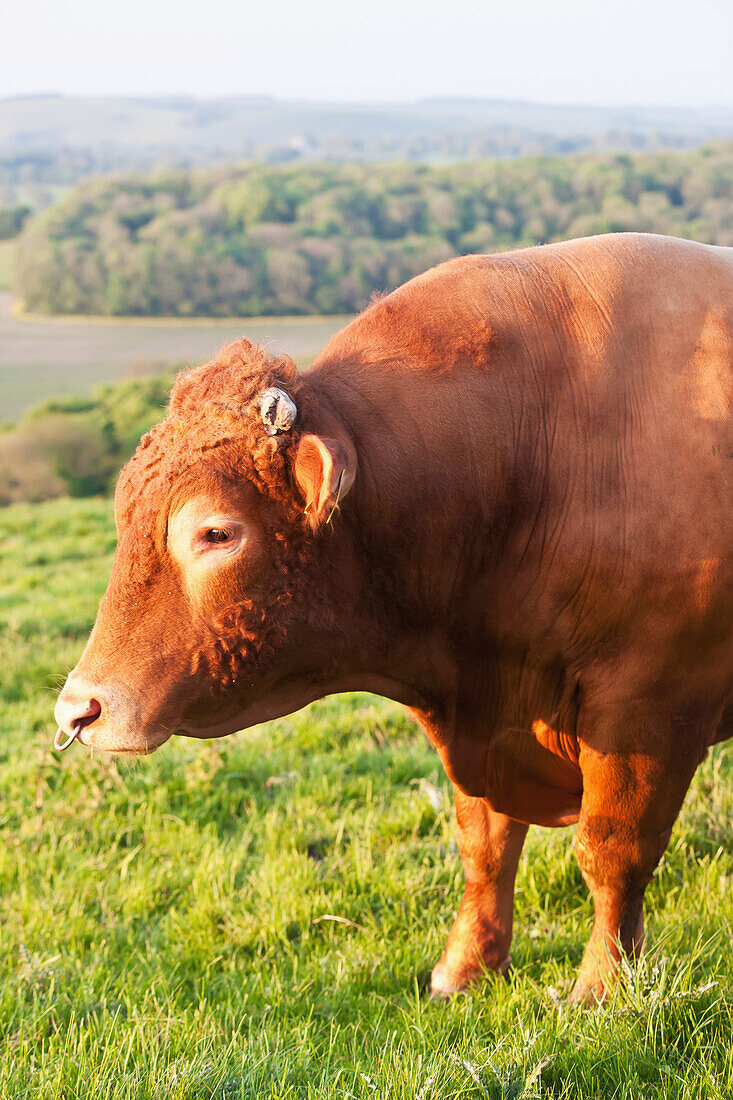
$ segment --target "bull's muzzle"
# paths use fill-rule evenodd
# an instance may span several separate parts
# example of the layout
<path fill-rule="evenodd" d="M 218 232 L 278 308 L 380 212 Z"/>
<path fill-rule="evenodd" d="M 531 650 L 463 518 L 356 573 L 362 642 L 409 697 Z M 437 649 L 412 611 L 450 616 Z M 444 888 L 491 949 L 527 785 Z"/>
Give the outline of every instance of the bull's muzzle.
<path fill-rule="evenodd" d="M 102 712 L 102 704 L 94 697 L 81 699 L 74 694 L 68 682 L 56 703 L 54 713 L 58 726 L 54 741 L 54 748 L 59 751 L 64 751 L 75 741 L 83 729 L 95 722 L 100 716 Z"/>

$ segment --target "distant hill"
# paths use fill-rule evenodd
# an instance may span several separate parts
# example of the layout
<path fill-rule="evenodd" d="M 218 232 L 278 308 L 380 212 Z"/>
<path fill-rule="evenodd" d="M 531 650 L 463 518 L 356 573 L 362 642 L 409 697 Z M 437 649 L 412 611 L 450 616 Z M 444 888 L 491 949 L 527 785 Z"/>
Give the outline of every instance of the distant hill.
<path fill-rule="evenodd" d="M 733 109 L 583 107 L 488 100 L 436 99 L 407 103 L 375 104 L 282 101 L 265 97 L 202 99 L 187 97 L 131 98 L 71 97 L 50 95 L 0 99 L 0 207 L 28 201 L 37 209 L 51 202 L 62 190 L 86 175 L 123 170 L 147 171 L 163 163 L 188 167 L 253 159 L 270 163 L 310 160 L 405 160 L 438 161 L 586 151 L 621 151 L 690 148 L 720 137 L 733 137 Z"/>
<path fill-rule="evenodd" d="M 404 163 L 261 165 L 164 172 L 81 182 L 64 200 L 33 218 L 19 239 L 16 289 L 28 309 L 35 312 L 155 316 L 241 316 L 356 313 L 375 291 L 389 290 L 444 259 L 466 252 L 486 252 L 595 233 L 637 230 L 692 237 L 711 243 L 733 244 L 733 143 L 720 143 L 692 153 L 618 154 L 539 157 L 433 165 Z"/>

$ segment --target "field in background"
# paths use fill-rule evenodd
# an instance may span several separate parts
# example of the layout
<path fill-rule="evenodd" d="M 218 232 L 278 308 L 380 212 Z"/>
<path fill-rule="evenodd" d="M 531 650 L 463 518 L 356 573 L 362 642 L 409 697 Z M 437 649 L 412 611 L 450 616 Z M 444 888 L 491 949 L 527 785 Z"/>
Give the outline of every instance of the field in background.
<path fill-rule="evenodd" d="M 0 292 L 0 422 L 16 420 L 26 409 L 49 398 L 88 394 L 96 383 L 118 380 L 128 371 L 146 363 L 157 365 L 158 374 L 172 363 L 191 365 L 213 357 L 223 345 L 243 336 L 267 346 L 272 352 L 286 352 L 302 365 L 310 361 L 348 318 L 336 316 L 326 317 L 195 320 L 106 320 L 77 318 L 39 318 L 19 319 L 13 315 L 11 294 Z M 16 242 L 0 242 L 0 283 L 2 279 L 5 246 Z"/>
<path fill-rule="evenodd" d="M 52 1100 L 104 1096 L 107 1100 L 343 1097 L 438 1100 L 461 1097 L 665 1098 L 729 1098 L 733 1093 L 733 845 L 733 751 L 721 745 L 700 769 L 667 853 L 646 898 L 651 950 L 627 1000 L 602 1013 L 571 1011 L 562 1004 L 590 928 L 591 906 L 570 847 L 571 831 L 532 829 L 518 875 L 514 973 L 509 981 L 493 980 L 445 1005 L 426 997 L 430 966 L 439 955 L 463 889 L 447 781 L 425 737 L 397 706 L 362 694 L 326 700 L 291 718 L 210 743 L 176 740 L 136 765 L 92 756 L 78 747 L 61 756 L 51 750 L 53 692 L 78 656 L 109 570 L 114 541 L 110 501 L 96 499 L 0 509 L 0 823 L 0 1097 Z"/>

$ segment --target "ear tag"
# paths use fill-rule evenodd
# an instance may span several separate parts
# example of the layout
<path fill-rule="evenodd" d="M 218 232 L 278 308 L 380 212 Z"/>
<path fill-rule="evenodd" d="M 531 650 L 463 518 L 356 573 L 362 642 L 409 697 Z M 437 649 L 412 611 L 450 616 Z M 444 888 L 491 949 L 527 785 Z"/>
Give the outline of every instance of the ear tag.
<path fill-rule="evenodd" d="M 261 418 L 267 434 L 271 436 L 285 433 L 290 431 L 297 417 L 298 408 L 286 392 L 276 387 L 270 387 L 260 394 L 258 401 Z"/>

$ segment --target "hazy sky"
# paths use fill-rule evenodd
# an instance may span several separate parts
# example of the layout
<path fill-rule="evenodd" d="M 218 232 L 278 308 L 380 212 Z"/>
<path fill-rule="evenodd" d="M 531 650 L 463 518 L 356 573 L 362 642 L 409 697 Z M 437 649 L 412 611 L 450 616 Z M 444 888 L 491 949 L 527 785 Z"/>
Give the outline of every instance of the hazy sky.
<path fill-rule="evenodd" d="M 92 94 L 190 93 L 204 96 L 263 93 L 285 98 L 357 100 L 409 100 L 436 94 L 576 103 L 733 104 L 733 0 L 492 0 L 483 3 L 466 0 L 359 0 L 156 0 L 0 0 L 0 96 L 47 91 Z"/>

